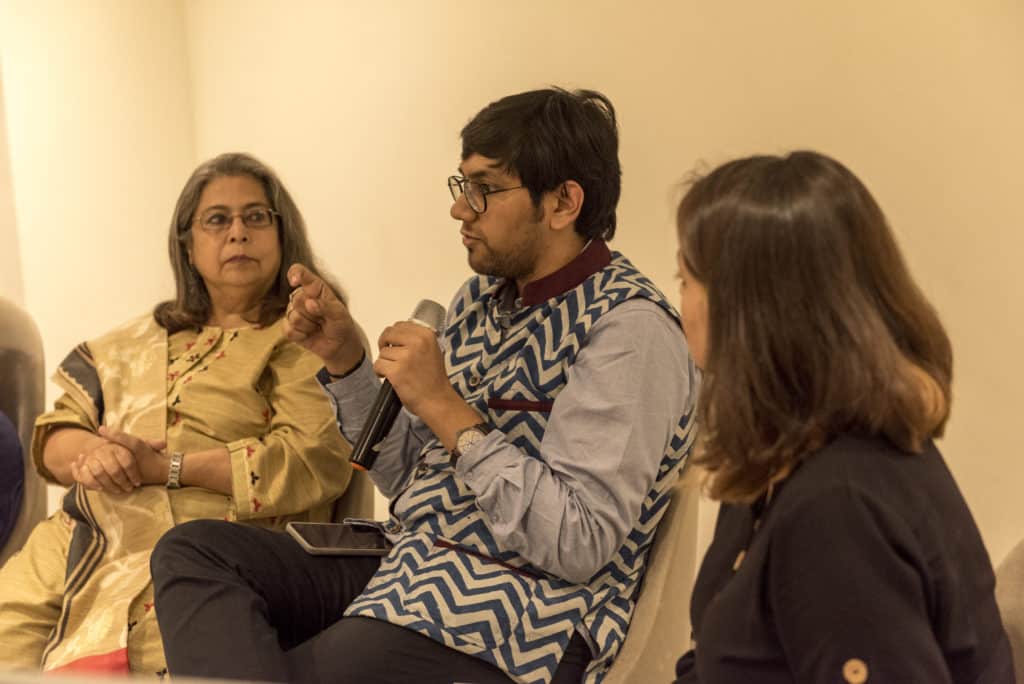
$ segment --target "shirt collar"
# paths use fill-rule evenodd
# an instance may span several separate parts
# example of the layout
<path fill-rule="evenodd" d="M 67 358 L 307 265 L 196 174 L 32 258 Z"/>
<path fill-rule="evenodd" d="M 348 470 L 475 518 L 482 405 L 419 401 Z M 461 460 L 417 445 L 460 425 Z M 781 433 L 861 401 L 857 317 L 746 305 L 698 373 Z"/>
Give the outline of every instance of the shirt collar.
<path fill-rule="evenodd" d="M 556 271 L 544 277 L 526 284 L 520 294 L 520 299 L 523 306 L 534 306 L 577 287 L 589 277 L 607 266 L 611 261 L 611 253 L 605 241 L 595 238 L 570 262 Z"/>

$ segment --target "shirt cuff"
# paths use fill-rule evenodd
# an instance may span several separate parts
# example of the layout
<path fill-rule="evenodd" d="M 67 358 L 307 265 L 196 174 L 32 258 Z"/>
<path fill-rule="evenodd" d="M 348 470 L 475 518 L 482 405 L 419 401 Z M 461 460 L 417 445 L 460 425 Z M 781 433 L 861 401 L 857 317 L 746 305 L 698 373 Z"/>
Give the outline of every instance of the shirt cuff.
<path fill-rule="evenodd" d="M 335 375 L 329 372 L 325 367 L 321 367 L 316 376 L 321 385 L 325 387 L 333 382 L 341 380 L 355 373 L 363 364 L 367 359 L 367 355 L 365 349 L 358 363 L 346 372 L 340 375 Z"/>
<path fill-rule="evenodd" d="M 456 474 L 479 496 L 506 465 L 506 458 L 491 458 L 505 450 L 509 445 L 503 433 L 497 429 L 493 429 L 480 441 L 475 443 L 460 455 L 455 467 Z"/>
<path fill-rule="evenodd" d="M 344 376 L 336 379 L 323 368 L 317 374 L 317 379 L 328 395 L 335 408 L 336 419 L 343 435 L 352 443 L 356 442 L 381 385 L 380 381 L 374 372 L 370 358 L 367 354 L 361 363 L 353 370 Z"/>
<path fill-rule="evenodd" d="M 251 477 L 252 471 L 252 462 L 260 458 L 266 447 L 258 438 L 247 437 L 226 444 L 231 466 L 231 479 L 232 489 L 231 496 L 234 506 L 234 519 L 246 519 L 257 517 L 265 502 L 260 500 L 255 485 L 255 480 Z"/>
<path fill-rule="evenodd" d="M 61 411 L 55 411 L 50 414 L 43 414 L 35 422 L 30 446 L 23 445 L 23 449 L 26 448 L 30 449 L 36 472 L 49 484 L 63 486 L 49 471 L 44 464 L 43 451 L 46 440 L 51 432 L 61 428 L 78 428 L 95 433 L 95 428 L 87 421 L 69 412 Z"/>

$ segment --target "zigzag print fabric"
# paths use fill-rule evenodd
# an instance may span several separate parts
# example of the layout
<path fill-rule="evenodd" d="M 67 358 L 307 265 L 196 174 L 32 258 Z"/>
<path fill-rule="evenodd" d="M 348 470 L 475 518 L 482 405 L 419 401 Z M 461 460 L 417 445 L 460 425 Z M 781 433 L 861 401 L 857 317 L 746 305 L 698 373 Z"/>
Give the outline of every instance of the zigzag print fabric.
<path fill-rule="evenodd" d="M 640 519 L 612 560 L 584 585 L 550 576 L 517 554 L 499 549 L 469 488 L 457 476 L 436 441 L 423 447 L 424 457 L 411 482 L 394 503 L 393 514 L 406 533 L 386 559 L 362 595 L 345 614 L 377 618 L 412 629 L 457 650 L 489 661 L 523 684 L 549 684 L 575 630 L 584 631 L 595 651 L 586 679 L 587 684 L 600 683 L 623 642 L 638 594 L 648 551 L 681 467 L 696 434 L 690 414 L 682 417 L 660 463 L 658 476 L 643 504 Z M 502 281 L 485 277 L 470 279 L 456 299 L 445 335 L 446 362 L 451 382 L 458 392 L 530 458 L 543 459 L 540 448 L 552 402 L 566 384 L 566 374 L 596 321 L 614 306 L 636 297 L 650 299 L 678 321 L 678 316 L 659 291 L 620 254 L 612 253 L 611 262 L 573 289 L 537 305 L 500 316 L 497 298 Z"/>

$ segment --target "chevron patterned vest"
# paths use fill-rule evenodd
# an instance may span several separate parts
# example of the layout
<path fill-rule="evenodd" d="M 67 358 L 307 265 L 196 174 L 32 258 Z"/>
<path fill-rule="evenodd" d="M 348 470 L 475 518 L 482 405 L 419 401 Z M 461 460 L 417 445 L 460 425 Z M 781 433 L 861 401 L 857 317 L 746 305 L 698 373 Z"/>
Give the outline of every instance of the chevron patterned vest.
<path fill-rule="evenodd" d="M 600 683 L 624 639 L 642 579 L 648 550 L 682 463 L 696 436 L 691 412 L 682 417 L 662 458 L 656 482 L 644 500 L 639 520 L 611 561 L 583 585 L 546 574 L 514 552 L 502 550 L 494 540 L 469 488 L 457 477 L 438 441 L 425 445 L 420 466 L 392 506 L 392 515 L 405 533 L 362 594 L 346 611 L 347 616 L 373 617 L 417 631 L 449 647 L 495 664 L 517 682 L 544 684 L 550 682 L 575 629 L 586 635 L 595 654 L 584 680 L 589 684 Z M 461 289 L 452 308 L 444 338 L 449 379 L 460 394 L 529 457 L 544 460 L 540 447 L 551 405 L 566 383 L 566 373 L 597 320 L 614 306 L 639 296 L 660 305 L 672 318 L 679 318 L 655 286 L 624 258 L 597 241 L 605 264 L 575 287 L 541 303 L 502 316 L 497 302 L 502 280 L 474 277 Z"/>

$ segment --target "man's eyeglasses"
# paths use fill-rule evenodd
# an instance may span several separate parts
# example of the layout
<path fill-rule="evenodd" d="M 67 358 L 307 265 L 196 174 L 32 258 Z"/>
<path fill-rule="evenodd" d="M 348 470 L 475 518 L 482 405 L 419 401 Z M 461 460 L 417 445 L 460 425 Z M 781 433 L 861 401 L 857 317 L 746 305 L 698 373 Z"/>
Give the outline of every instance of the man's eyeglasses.
<path fill-rule="evenodd" d="M 267 207 L 251 207 L 242 212 L 231 213 L 219 208 L 211 208 L 202 213 L 195 221 L 207 233 L 217 235 L 228 229 L 233 223 L 236 217 L 240 218 L 245 226 L 250 229 L 262 229 L 274 226 L 275 218 L 279 213 Z"/>
<path fill-rule="evenodd" d="M 457 201 L 461 196 L 465 195 L 468 205 L 476 214 L 483 214 L 487 208 L 487 196 L 493 194 L 526 187 L 522 185 L 503 188 L 493 188 L 486 184 L 458 176 L 450 176 L 447 181 L 453 200 Z"/>

